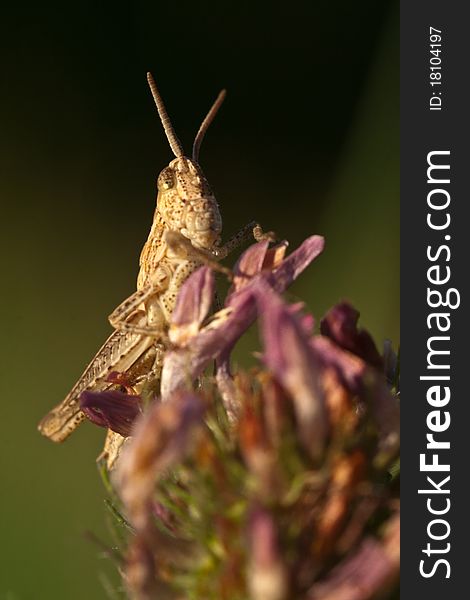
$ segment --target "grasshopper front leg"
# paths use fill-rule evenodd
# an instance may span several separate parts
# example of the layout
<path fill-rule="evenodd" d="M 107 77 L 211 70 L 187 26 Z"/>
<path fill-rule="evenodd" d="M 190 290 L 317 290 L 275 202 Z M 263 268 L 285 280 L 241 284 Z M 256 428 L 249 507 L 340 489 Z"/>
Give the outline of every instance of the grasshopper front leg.
<path fill-rule="evenodd" d="M 253 221 L 246 225 L 228 240 L 224 245 L 213 250 L 213 254 L 219 259 L 225 259 L 230 253 L 252 237 L 258 242 L 264 240 L 275 241 L 275 236 L 273 232 L 264 233 L 260 225 L 257 222 Z"/>

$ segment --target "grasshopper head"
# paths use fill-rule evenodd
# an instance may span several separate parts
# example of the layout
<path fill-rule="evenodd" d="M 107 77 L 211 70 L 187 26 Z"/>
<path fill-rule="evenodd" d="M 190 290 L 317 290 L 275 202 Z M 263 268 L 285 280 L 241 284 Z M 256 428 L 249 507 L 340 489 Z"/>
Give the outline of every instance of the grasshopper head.
<path fill-rule="evenodd" d="M 225 97 L 225 91 L 221 92 L 203 121 L 194 140 L 192 158 L 184 156 L 183 149 L 174 131 L 160 95 L 150 72 L 148 80 L 165 132 L 171 148 L 176 157 L 169 165 L 161 171 L 157 181 L 158 192 L 157 209 L 168 230 L 177 231 L 190 240 L 195 247 L 210 250 L 219 244 L 222 225 L 221 217 L 216 199 L 198 163 L 199 151 L 202 140 L 208 128 Z"/>
<path fill-rule="evenodd" d="M 168 229 L 179 232 L 191 241 L 195 247 L 210 250 L 219 243 L 222 226 L 222 221 L 217 201 L 199 165 L 194 161 L 186 157 L 177 157 L 160 174 L 157 181 L 158 193 L 157 209 Z"/>

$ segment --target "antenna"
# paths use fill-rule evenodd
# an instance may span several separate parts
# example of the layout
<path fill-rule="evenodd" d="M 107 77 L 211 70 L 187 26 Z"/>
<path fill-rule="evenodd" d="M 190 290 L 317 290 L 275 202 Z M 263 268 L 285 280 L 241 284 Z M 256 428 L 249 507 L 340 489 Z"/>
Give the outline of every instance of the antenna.
<path fill-rule="evenodd" d="M 157 87 L 155 82 L 150 72 L 147 72 L 147 78 L 160 118 L 168 141 L 173 152 L 176 157 L 180 157 L 184 154 L 182 146 L 176 135 Z"/>
<path fill-rule="evenodd" d="M 198 161 L 200 147 L 203 139 L 208 129 L 220 107 L 223 102 L 226 95 L 226 91 L 224 88 L 219 94 L 217 98 L 210 109 L 202 123 L 197 133 L 193 144 L 192 157 L 193 161 L 197 163 Z"/>

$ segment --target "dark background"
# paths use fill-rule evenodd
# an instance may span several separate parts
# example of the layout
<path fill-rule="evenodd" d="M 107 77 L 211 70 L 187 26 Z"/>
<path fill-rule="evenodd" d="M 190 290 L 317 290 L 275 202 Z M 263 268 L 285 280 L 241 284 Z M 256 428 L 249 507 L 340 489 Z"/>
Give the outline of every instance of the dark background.
<path fill-rule="evenodd" d="M 104 493 L 94 465 L 104 434 L 87 424 L 61 448 L 41 438 L 35 429 L 37 420 L 65 395 L 110 330 L 105 316 L 135 288 L 138 256 L 148 233 L 155 204 L 155 177 L 172 157 L 147 88 L 145 72 L 153 71 L 178 134 L 188 152 L 199 123 L 221 87 L 226 87 L 229 95 L 203 145 L 200 161 L 221 205 L 226 237 L 253 218 L 295 246 L 313 232 L 326 235 L 326 252 L 290 291 L 291 297 L 304 299 L 318 319 L 336 301 L 348 297 L 362 313 L 362 322 L 381 344 L 385 336 L 398 343 L 399 176 L 398 163 L 398 3 L 370 0 L 355 3 L 344 0 L 334 2 L 247 3 L 243 2 L 79 2 L 1 9 L 1 105 L 0 158 L 2 318 L 1 378 L 1 514 L 0 600 L 106 598 L 100 579 L 111 570 L 99 551 L 82 538 L 87 529 L 109 541 L 102 502 Z"/>

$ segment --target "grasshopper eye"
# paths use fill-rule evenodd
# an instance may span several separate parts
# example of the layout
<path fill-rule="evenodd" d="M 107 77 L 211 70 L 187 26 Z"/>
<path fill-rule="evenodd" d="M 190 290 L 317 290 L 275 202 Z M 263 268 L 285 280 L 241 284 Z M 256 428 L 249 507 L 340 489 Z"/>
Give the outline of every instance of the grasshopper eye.
<path fill-rule="evenodd" d="M 174 187 L 175 181 L 173 171 L 171 168 L 167 167 L 168 168 L 163 169 L 160 174 L 157 181 L 157 185 L 158 189 L 162 191 L 170 189 Z"/>

